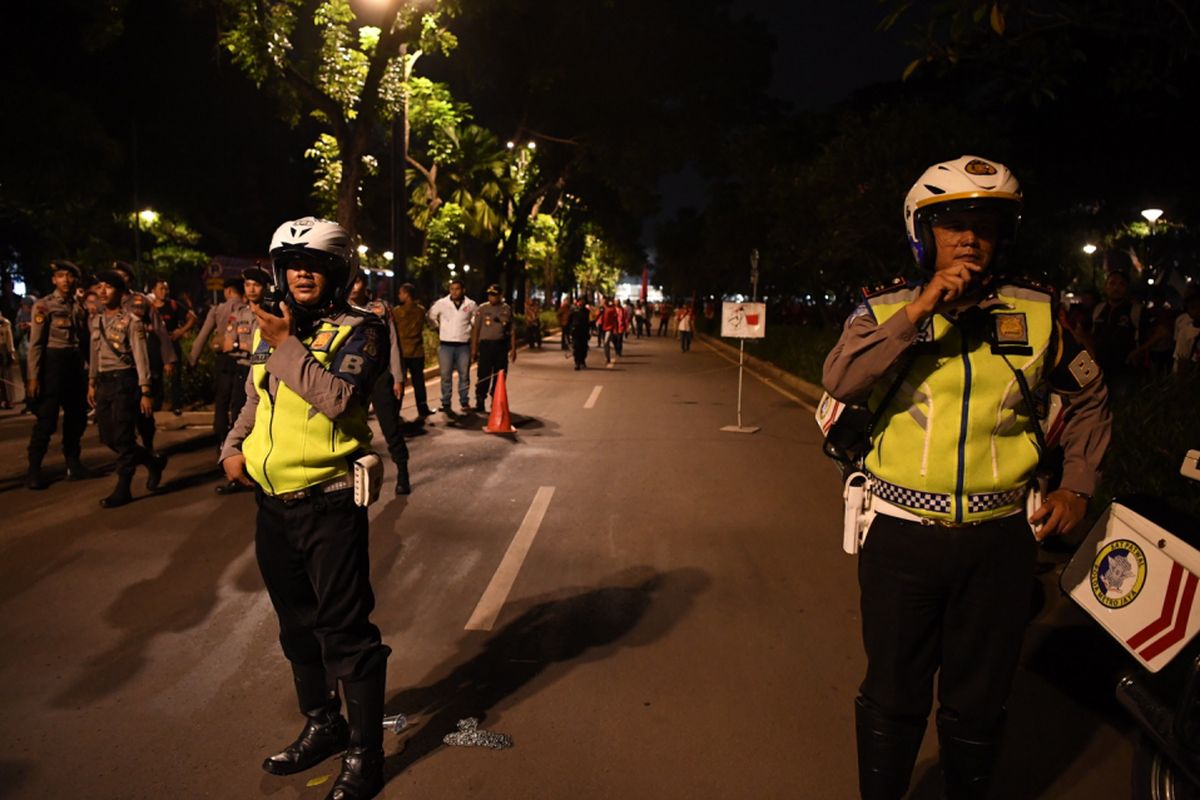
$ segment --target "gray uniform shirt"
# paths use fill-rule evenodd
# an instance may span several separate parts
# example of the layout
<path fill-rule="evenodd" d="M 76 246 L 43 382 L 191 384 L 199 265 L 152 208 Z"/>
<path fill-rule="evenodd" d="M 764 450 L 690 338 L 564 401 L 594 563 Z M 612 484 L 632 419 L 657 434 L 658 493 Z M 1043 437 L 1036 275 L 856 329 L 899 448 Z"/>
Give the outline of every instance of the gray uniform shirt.
<path fill-rule="evenodd" d="M 167 330 L 150 297 L 140 292 L 130 291 L 124 297 L 122 303 L 123 308 L 134 312 L 141 320 L 148 337 L 151 333 L 161 354 L 162 364 L 173 364 L 177 359 Z"/>
<path fill-rule="evenodd" d="M 387 326 L 391 351 L 389 361 L 389 371 L 392 376 L 392 384 L 401 384 L 405 383 L 401 349 L 391 304 L 383 300 L 375 299 L 367 302 L 362 308 L 378 316 Z"/>
<path fill-rule="evenodd" d="M 56 291 L 35 303 L 31 317 L 28 359 L 28 375 L 31 380 L 40 380 L 39 372 L 44 349 L 63 349 L 78 350 L 86 356 L 85 342 L 88 336 L 88 321 L 86 309 L 72 297 L 65 298 Z"/>
<path fill-rule="evenodd" d="M 882 381 L 901 355 L 918 339 L 918 328 L 909 321 L 907 314 L 901 310 L 880 326 L 870 313 L 855 314 L 848 321 L 839 340 L 824 362 L 822 383 L 829 394 L 842 401 L 864 402 L 878 382 Z M 1076 393 L 1063 397 L 1069 408 L 1060 440 L 1064 450 L 1064 468 L 1061 487 L 1089 495 L 1095 494 L 1101 460 L 1111 437 L 1111 415 L 1107 407 L 1107 390 L 1102 380 L 1094 380 Z M 1047 375 L 1054 365 L 1046 363 Z"/>
<path fill-rule="evenodd" d="M 151 382 L 149 357 L 147 349 L 145 329 L 141 320 L 131 311 L 122 309 L 113 314 L 100 313 L 93 319 L 91 331 L 91 354 L 89 372 L 89 379 L 94 381 L 99 374 L 136 368 L 138 385 L 149 386 Z"/>
<path fill-rule="evenodd" d="M 241 298 L 236 297 L 210 309 L 201 328 L 194 341 L 189 357 L 189 365 L 196 366 L 211 335 L 216 330 L 223 338 L 221 351 L 236 359 L 239 364 L 247 366 L 253 347 L 253 337 L 257 327 L 257 318 L 248 304 Z"/>
<path fill-rule="evenodd" d="M 508 339 L 511 335 L 512 313 L 511 307 L 506 303 L 493 304 L 489 302 L 478 306 L 475 313 L 474 327 L 480 341 L 499 341 Z"/>

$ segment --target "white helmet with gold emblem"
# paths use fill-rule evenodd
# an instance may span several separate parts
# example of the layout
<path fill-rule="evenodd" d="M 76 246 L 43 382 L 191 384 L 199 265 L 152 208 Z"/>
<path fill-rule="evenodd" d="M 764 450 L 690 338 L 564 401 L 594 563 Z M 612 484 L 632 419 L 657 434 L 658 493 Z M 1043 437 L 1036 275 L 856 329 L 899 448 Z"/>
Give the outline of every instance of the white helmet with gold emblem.
<path fill-rule="evenodd" d="M 995 210 L 1000 223 L 999 248 L 1014 236 L 1021 212 L 1022 198 L 1019 182 L 1007 167 L 989 159 L 967 155 L 955 160 L 936 164 L 928 168 L 915 183 L 905 198 L 904 215 L 908 238 L 915 260 L 923 268 L 932 270 L 936 257 L 932 225 L 939 213 L 968 210 Z"/>

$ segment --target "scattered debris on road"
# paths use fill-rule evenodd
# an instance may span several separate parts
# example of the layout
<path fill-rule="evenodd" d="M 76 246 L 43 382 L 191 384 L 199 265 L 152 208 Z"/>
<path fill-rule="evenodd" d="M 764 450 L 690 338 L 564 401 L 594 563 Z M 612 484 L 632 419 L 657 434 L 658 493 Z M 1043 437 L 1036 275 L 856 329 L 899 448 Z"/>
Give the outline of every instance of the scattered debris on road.
<path fill-rule="evenodd" d="M 458 721 L 458 732 L 447 734 L 443 740 L 446 745 L 484 747 L 495 749 L 507 749 L 513 746 L 512 738 L 505 734 L 486 731 L 478 729 L 478 720 L 474 718 L 468 718 Z"/>

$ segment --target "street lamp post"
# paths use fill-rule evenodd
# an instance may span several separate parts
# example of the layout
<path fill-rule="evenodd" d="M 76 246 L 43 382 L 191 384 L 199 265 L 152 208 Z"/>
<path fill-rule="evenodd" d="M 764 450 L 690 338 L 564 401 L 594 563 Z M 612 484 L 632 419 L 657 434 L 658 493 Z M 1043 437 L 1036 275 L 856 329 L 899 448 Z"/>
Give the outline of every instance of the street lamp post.
<path fill-rule="evenodd" d="M 1098 248 L 1094 244 L 1088 243 L 1083 246 L 1082 250 L 1088 257 L 1091 275 L 1091 285 L 1093 290 L 1097 289 L 1096 274 L 1096 267 L 1094 255 Z"/>

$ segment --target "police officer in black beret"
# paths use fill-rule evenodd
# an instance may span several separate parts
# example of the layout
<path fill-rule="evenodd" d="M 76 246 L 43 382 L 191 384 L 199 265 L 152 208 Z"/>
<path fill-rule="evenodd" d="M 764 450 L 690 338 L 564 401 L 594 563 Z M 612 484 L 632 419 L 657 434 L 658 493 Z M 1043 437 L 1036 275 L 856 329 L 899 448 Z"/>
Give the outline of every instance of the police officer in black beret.
<path fill-rule="evenodd" d="M 55 291 L 34 304 L 31 319 L 28 361 L 27 395 L 37 419 L 28 446 L 28 470 L 26 486 L 37 491 L 49 486 L 40 469 L 52 435 L 57 427 L 60 408 L 63 414 L 62 449 L 66 460 L 68 481 L 90 477 L 80 461 L 82 435 L 86 427 L 86 372 L 87 312 L 76 298 L 76 288 L 81 278 L 80 268 L 70 261 L 60 260 L 50 263 Z"/>
<path fill-rule="evenodd" d="M 122 305 L 126 288 L 124 277 L 114 269 L 97 274 L 96 288 L 102 311 L 92 320 L 87 400 L 95 409 L 101 441 L 117 454 L 117 483 L 112 493 L 99 502 L 105 509 L 120 506 L 132 501 L 131 484 L 136 467 L 140 464 L 148 469 L 147 489 L 154 492 L 159 487 L 166 458 L 156 457 L 137 443 L 136 425 L 139 414 L 148 417 L 153 414 L 150 365 L 144 325 L 138 315 Z"/>

